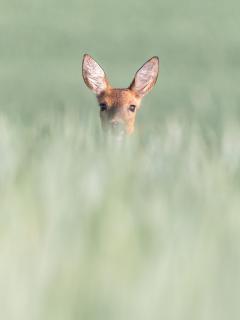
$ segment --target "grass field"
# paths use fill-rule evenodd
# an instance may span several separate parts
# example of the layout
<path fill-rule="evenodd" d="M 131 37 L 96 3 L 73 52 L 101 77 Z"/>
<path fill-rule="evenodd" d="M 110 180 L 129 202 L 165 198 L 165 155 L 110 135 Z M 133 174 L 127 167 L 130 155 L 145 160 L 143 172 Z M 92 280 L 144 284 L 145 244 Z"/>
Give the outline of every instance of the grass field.
<path fill-rule="evenodd" d="M 240 271 L 240 84 L 239 0 L 206 1 L 124 1 L 1 0 L 0 5 L 0 284 L 0 320 L 118 319 L 208 320 L 239 319 Z M 122 87 L 129 85 L 136 70 L 151 56 L 159 55 L 161 63 L 160 77 L 156 87 L 144 100 L 143 106 L 138 115 L 136 133 L 120 148 L 112 144 L 106 145 L 101 134 L 97 105 L 94 96 L 85 86 L 81 77 L 81 59 L 85 52 L 90 53 L 105 69 L 113 86 Z"/>

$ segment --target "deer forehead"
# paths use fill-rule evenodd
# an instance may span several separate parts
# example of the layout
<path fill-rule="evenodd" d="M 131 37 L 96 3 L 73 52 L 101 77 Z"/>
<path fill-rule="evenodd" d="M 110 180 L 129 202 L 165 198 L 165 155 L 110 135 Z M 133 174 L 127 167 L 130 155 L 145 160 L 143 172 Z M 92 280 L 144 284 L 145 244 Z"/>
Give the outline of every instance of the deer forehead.
<path fill-rule="evenodd" d="M 100 104 L 103 103 L 107 104 L 109 106 L 122 107 L 127 106 L 132 104 L 137 105 L 140 103 L 140 100 L 131 90 L 127 89 L 109 89 L 98 96 L 98 101 Z"/>

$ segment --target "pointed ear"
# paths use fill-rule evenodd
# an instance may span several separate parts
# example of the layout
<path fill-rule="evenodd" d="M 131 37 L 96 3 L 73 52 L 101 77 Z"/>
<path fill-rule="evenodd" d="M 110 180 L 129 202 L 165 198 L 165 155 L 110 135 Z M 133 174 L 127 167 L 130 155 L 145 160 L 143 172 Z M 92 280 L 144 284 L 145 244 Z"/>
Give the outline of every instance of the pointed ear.
<path fill-rule="evenodd" d="M 106 90 L 109 85 L 107 78 L 104 71 L 103 70 L 91 56 L 87 54 L 85 54 L 83 58 L 82 69 L 82 73 L 85 83 L 94 93 L 98 95 L 102 92 Z"/>
<path fill-rule="evenodd" d="M 150 59 L 139 69 L 135 75 L 134 79 L 129 88 L 142 98 L 144 96 L 152 89 L 155 84 L 156 83 L 159 71 L 159 58 L 155 56 Z"/>

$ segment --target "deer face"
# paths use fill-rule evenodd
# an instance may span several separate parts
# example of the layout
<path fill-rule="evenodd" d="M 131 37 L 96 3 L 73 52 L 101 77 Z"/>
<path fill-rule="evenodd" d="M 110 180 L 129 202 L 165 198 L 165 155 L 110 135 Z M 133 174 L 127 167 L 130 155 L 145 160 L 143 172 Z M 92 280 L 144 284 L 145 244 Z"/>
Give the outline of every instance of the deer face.
<path fill-rule="evenodd" d="M 89 55 L 85 55 L 83 59 L 83 67 L 82 65 L 83 78 L 87 86 L 96 94 L 100 109 L 100 117 L 103 130 L 109 132 L 119 138 L 132 133 L 134 129 L 136 114 L 140 106 L 142 98 L 152 89 L 157 79 L 159 68 L 159 61 L 157 57 L 154 57 L 147 61 L 137 72 L 130 86 L 126 89 L 115 89 L 111 87 L 104 71 Z"/>
<path fill-rule="evenodd" d="M 100 115 L 102 126 L 105 131 L 110 131 L 114 135 L 121 136 L 126 134 L 130 134 L 133 132 L 134 128 L 135 119 L 137 111 L 140 105 L 140 98 L 135 95 L 131 90 L 127 89 L 109 89 L 98 96 L 98 100 L 100 108 Z"/>

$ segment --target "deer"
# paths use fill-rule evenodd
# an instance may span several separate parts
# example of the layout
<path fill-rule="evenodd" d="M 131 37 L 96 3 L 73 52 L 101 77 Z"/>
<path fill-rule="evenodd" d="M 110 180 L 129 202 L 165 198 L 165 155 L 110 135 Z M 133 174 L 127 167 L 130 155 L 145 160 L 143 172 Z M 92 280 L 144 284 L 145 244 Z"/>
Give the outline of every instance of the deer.
<path fill-rule="evenodd" d="M 152 90 L 157 80 L 159 72 L 159 59 L 156 55 L 143 64 L 143 65 L 136 73 L 129 87 L 123 89 L 113 88 L 110 84 L 106 75 L 106 74 L 102 68 L 89 54 L 85 54 L 83 58 L 82 67 L 82 73 L 83 79 L 86 85 L 96 96 L 100 109 L 100 118 L 103 131 L 106 132 L 120 140 L 125 136 L 131 135 L 134 131 L 136 115 L 141 105 L 142 98 Z"/>

